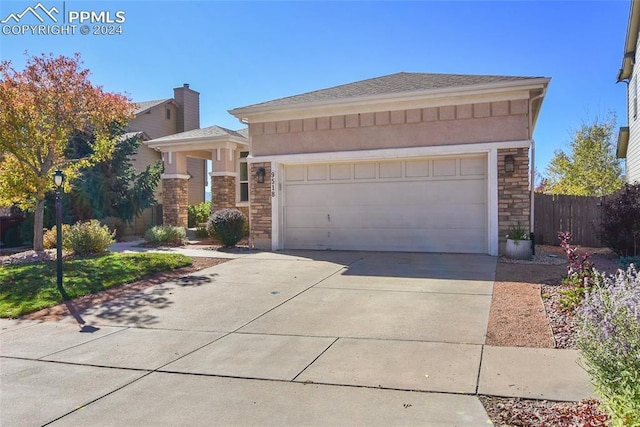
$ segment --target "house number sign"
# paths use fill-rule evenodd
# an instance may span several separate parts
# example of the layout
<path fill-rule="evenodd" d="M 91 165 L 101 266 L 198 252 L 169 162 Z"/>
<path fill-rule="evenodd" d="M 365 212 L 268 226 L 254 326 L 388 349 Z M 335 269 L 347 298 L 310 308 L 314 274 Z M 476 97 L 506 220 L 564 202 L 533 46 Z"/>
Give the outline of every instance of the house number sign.
<path fill-rule="evenodd" d="M 274 197 L 275 197 L 276 191 L 276 181 L 275 177 L 276 175 L 275 171 L 272 171 L 271 174 L 271 196 Z"/>

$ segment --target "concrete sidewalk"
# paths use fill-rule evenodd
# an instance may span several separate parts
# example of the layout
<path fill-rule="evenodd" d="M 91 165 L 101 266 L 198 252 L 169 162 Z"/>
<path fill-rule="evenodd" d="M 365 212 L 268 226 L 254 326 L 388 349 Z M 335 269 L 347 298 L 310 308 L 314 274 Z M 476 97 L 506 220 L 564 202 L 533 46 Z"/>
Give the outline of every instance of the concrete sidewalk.
<path fill-rule="evenodd" d="M 592 396 L 588 377 L 577 364 L 578 352 L 569 350 L 493 347 L 484 345 L 496 260 L 488 256 L 299 251 L 290 253 L 248 253 L 226 263 L 195 273 L 192 280 L 161 284 L 131 297 L 107 303 L 80 313 L 89 326 L 83 333 L 73 322 L 0 321 L 0 423 L 10 425 L 151 425 L 266 425 L 487 425 L 488 417 L 476 395 L 481 394 L 555 400 L 580 400 Z"/>
<path fill-rule="evenodd" d="M 258 252 L 251 250 L 243 251 L 239 250 L 235 251 L 225 251 L 213 250 L 211 245 L 190 244 L 185 246 L 177 247 L 148 247 L 142 246 L 146 241 L 142 239 L 129 241 L 117 242 L 109 246 L 109 251 L 113 252 L 130 253 L 150 252 L 161 253 L 180 253 L 189 256 L 195 257 L 216 258 L 231 259 L 240 258 Z"/>

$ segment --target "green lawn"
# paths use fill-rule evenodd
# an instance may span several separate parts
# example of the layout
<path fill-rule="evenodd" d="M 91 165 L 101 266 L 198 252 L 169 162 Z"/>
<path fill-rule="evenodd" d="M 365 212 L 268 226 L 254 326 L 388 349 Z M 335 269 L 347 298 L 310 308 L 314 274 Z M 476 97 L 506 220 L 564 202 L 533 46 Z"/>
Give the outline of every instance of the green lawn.
<path fill-rule="evenodd" d="M 109 253 L 102 256 L 64 260 L 64 275 L 63 286 L 71 299 L 88 294 L 98 292 L 119 285 L 132 282 L 152 274 L 191 265 L 192 261 L 189 257 L 178 254 L 163 254 L 151 253 L 131 254 Z M 0 318 L 12 318 L 55 305 L 63 301 L 56 287 L 56 262 L 4 266 L 0 267 Z"/>

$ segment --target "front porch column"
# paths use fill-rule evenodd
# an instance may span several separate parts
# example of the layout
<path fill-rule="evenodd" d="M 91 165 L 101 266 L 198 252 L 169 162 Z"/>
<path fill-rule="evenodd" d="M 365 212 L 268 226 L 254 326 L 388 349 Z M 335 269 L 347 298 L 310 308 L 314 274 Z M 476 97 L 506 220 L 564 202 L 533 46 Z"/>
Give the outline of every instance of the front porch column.
<path fill-rule="evenodd" d="M 187 228 L 188 224 L 188 217 L 187 213 L 188 203 L 188 175 L 184 176 L 171 177 L 163 175 L 162 181 L 164 190 L 163 201 L 163 224 Z"/>
<path fill-rule="evenodd" d="M 165 173 L 161 176 L 163 187 L 163 224 L 170 225 L 187 228 L 188 224 L 188 181 L 190 177 L 187 172 L 187 157 L 185 152 L 168 152 L 163 154 Z"/>
<path fill-rule="evenodd" d="M 229 208 L 235 208 L 236 204 L 236 177 L 234 172 L 211 172 L 211 191 L 212 203 L 211 208 L 212 212 L 222 209 Z"/>

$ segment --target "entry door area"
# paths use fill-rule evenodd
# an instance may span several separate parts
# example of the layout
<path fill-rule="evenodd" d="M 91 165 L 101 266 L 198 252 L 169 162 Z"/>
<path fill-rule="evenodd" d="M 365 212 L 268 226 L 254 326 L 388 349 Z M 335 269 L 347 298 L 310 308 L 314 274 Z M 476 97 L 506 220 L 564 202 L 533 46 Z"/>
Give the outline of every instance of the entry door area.
<path fill-rule="evenodd" d="M 488 253 L 487 168 L 487 160 L 484 156 L 473 156 L 366 162 L 296 165 L 286 166 L 284 170 L 283 230 L 285 247 L 291 249 L 316 249 L 480 253 Z"/>

